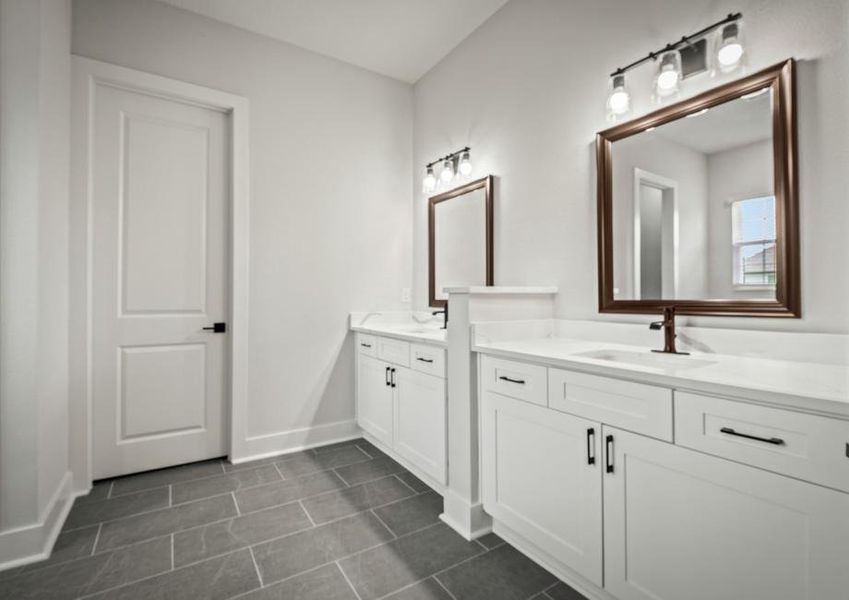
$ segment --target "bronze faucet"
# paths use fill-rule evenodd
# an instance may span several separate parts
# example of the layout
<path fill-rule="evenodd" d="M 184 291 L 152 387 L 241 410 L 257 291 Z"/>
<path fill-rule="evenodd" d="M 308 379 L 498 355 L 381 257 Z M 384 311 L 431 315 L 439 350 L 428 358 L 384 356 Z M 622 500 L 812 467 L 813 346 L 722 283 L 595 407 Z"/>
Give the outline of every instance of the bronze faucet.
<path fill-rule="evenodd" d="M 664 329 L 664 350 L 652 350 L 653 352 L 686 355 L 690 354 L 687 352 L 681 352 L 677 351 L 675 341 L 677 336 L 675 332 L 675 306 L 668 306 L 663 308 L 663 320 L 650 323 L 650 329 L 657 330 Z"/>

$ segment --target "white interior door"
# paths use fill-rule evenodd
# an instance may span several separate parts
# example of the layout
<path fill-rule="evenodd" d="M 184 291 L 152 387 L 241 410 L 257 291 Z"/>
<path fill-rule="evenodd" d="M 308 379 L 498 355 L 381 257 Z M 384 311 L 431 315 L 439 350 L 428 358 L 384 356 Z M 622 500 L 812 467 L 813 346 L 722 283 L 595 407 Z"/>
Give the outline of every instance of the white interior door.
<path fill-rule="evenodd" d="M 93 476 L 102 478 L 225 455 L 225 412 L 227 335 L 202 329 L 216 322 L 227 322 L 229 145 L 228 116 L 222 112 L 162 97 L 97 83 L 94 91 L 91 142 L 91 288 Z"/>

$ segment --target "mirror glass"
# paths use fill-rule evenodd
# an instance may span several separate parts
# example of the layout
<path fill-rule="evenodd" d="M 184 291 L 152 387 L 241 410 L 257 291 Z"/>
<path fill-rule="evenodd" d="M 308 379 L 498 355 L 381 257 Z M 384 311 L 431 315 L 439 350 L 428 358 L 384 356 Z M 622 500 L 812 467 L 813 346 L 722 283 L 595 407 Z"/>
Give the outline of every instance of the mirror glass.
<path fill-rule="evenodd" d="M 439 307 L 446 305 L 448 297 L 445 288 L 492 285 L 492 177 L 489 176 L 429 199 L 429 262 L 430 306 Z"/>
<path fill-rule="evenodd" d="M 772 105 L 772 89 L 765 87 L 726 102 L 617 140 L 611 144 L 613 229 L 613 300 L 663 300 L 686 299 L 776 300 L 776 215 Z"/>

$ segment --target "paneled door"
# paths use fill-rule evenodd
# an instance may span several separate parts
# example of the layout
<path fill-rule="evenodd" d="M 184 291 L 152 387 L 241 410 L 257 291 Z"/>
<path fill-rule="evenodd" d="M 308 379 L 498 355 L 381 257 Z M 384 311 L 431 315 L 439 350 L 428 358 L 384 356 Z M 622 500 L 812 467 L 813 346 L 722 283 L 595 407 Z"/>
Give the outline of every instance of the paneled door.
<path fill-rule="evenodd" d="M 389 447 L 393 447 L 393 422 L 394 418 L 392 378 L 391 366 L 375 358 L 361 354 L 358 358 L 357 393 L 357 414 L 358 422 L 362 428 Z"/>
<path fill-rule="evenodd" d="M 227 333 L 203 329 L 227 321 L 229 266 L 228 214 L 229 196 L 229 119 L 226 113 L 173 99 L 98 83 L 91 103 L 90 180 L 91 315 L 92 465 L 95 479 L 190 462 L 226 454 Z"/>

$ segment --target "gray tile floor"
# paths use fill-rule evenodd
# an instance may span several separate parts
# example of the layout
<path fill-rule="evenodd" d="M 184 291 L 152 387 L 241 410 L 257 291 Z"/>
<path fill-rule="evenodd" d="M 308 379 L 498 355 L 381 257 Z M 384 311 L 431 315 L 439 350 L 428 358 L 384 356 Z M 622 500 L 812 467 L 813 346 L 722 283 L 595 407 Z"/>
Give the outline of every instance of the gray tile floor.
<path fill-rule="evenodd" d="M 362 439 L 240 465 L 215 460 L 98 482 L 89 495 L 76 500 L 49 560 L 0 573 L 0 599 L 130 599 L 360 600 L 579 600 L 583 597 L 492 534 L 470 543 L 439 521 L 442 499 L 405 469 Z"/>

